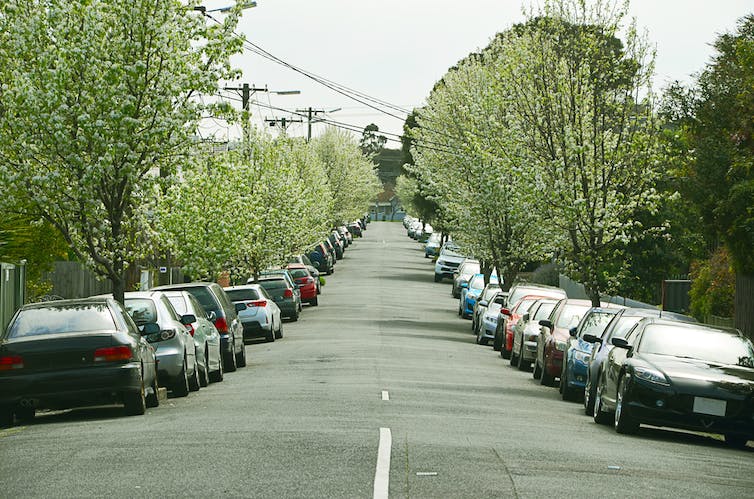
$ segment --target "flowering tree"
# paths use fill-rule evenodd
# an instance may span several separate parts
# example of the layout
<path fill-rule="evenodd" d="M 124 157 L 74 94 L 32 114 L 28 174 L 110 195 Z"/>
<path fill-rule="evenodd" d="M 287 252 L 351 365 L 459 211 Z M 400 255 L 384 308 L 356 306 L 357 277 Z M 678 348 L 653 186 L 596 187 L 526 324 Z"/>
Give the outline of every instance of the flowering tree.
<path fill-rule="evenodd" d="M 0 183 L 8 203 L 44 219 L 60 231 L 74 253 L 96 273 L 111 280 L 116 299 L 123 300 L 126 267 L 147 250 L 153 237 L 149 218 L 158 170 L 164 173 L 184 155 L 201 108 L 189 98 L 192 91 L 214 93 L 219 78 L 232 76 L 228 62 L 230 55 L 240 49 L 240 41 L 229 35 L 238 20 L 238 9 L 226 16 L 224 26 L 207 28 L 202 17 L 192 12 L 193 2 L 132 0 L 5 0 L 0 7 Z"/>

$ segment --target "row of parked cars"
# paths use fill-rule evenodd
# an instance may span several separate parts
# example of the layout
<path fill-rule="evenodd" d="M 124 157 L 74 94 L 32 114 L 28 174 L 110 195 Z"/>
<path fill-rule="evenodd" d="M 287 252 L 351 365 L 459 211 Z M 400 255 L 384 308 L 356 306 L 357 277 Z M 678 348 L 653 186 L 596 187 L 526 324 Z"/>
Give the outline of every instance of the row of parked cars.
<path fill-rule="evenodd" d="M 701 324 L 691 317 L 652 308 L 631 308 L 611 303 L 601 303 L 596 307 L 588 300 L 569 298 L 563 289 L 532 283 L 517 283 L 505 291 L 494 272 L 485 279 L 478 261 L 461 255 L 457 246 L 446 243 L 438 253 L 435 265 L 435 282 L 452 279 L 451 295 L 458 300 L 458 315 L 471 321 L 470 327 L 479 345 L 491 345 L 513 367 L 530 373 L 541 385 L 558 387 L 563 400 L 583 403 L 585 413 L 600 424 L 612 424 L 618 433 L 636 433 L 642 424 L 721 434 L 731 446 L 742 447 L 754 438 L 754 345 L 738 331 Z"/>
<path fill-rule="evenodd" d="M 39 409 L 63 409 L 93 405 L 122 404 L 127 415 L 139 415 L 160 403 L 159 390 L 162 386 L 174 397 L 183 397 L 212 383 L 222 382 L 226 374 L 247 366 L 246 344 L 257 338 L 272 342 L 283 337 L 283 320 L 298 321 L 304 305 L 317 306 L 322 287 L 319 271 L 331 273 L 356 233 L 362 234 L 368 219 L 358 221 L 359 228 L 334 229 L 324 242 L 317 244 L 307 254 L 295 255 L 284 268 L 268 269 L 249 279 L 247 284 L 225 287 L 209 282 L 196 282 L 159 286 L 146 291 L 126 292 L 123 305 L 110 295 L 28 304 L 19 309 L 0 338 L 0 427 L 33 419 Z"/>

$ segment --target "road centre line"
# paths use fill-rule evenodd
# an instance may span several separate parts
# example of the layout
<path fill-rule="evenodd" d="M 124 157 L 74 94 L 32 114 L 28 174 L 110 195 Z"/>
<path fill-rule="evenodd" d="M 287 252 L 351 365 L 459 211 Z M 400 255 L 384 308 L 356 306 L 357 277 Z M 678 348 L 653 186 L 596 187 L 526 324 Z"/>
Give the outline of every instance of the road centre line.
<path fill-rule="evenodd" d="M 381 396 L 382 400 L 384 401 L 388 401 L 390 400 L 388 391 L 387 390 L 383 390 Z"/>
<path fill-rule="evenodd" d="M 392 443 L 391 430 L 388 428 L 380 428 L 380 436 L 378 450 L 378 456 L 375 474 L 373 490 L 373 499 L 387 499 L 389 490 L 389 476 L 390 470 L 391 448 Z"/>

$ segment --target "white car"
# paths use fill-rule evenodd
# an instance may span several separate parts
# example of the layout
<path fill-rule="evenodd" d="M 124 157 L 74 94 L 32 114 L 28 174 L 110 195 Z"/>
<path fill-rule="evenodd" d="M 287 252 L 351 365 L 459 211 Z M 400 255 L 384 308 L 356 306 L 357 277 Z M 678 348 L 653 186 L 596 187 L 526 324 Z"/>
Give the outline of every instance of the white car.
<path fill-rule="evenodd" d="M 466 257 L 458 253 L 459 247 L 451 242 L 447 242 L 441 249 L 435 265 L 435 271 L 434 282 L 440 282 L 445 278 L 453 279 L 454 273 L 460 264 Z"/>

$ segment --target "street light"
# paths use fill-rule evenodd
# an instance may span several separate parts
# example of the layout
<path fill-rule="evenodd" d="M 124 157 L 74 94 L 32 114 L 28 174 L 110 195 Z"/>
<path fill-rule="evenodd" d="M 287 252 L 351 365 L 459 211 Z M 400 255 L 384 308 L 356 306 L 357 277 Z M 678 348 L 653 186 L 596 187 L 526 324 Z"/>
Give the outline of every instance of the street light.
<path fill-rule="evenodd" d="M 200 5 L 193 8 L 193 9 L 200 12 L 204 14 L 211 12 L 218 12 L 222 13 L 227 12 L 234 8 L 234 6 L 228 6 L 217 8 L 211 9 L 207 9 L 206 6 Z M 257 6 L 257 2 L 252 0 L 253 1 L 246 1 L 240 4 L 240 8 L 243 9 L 252 8 Z"/>

